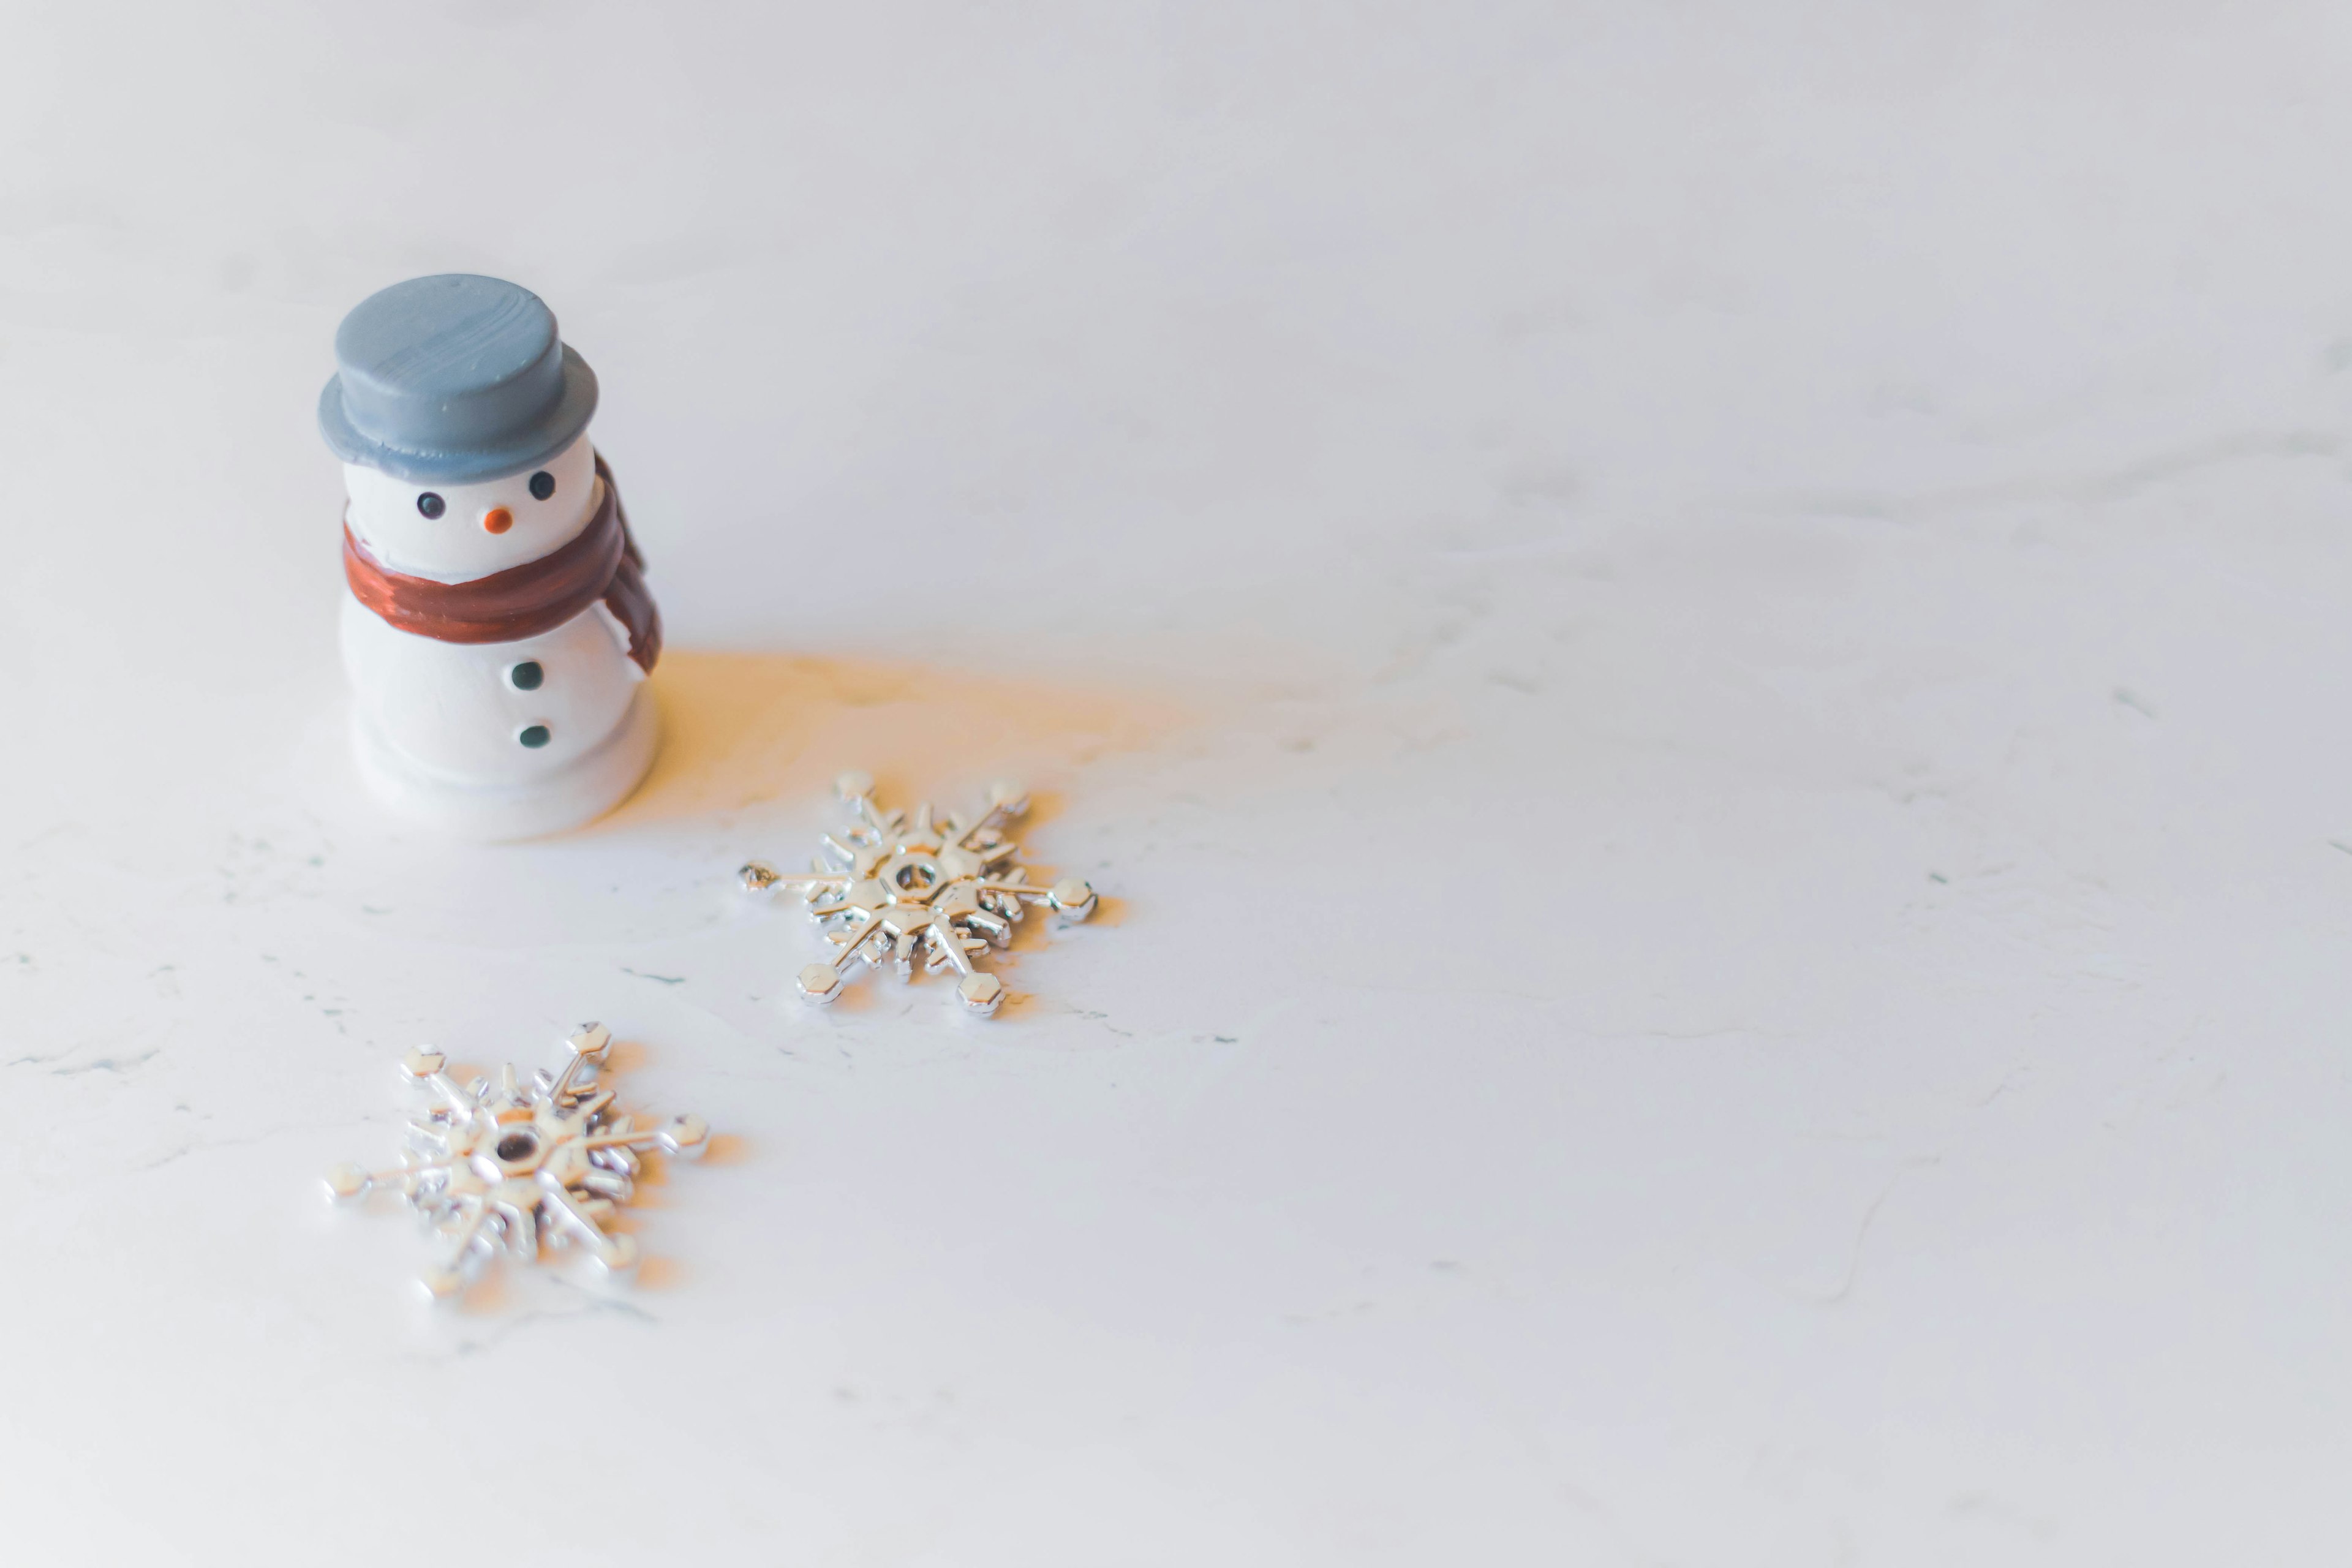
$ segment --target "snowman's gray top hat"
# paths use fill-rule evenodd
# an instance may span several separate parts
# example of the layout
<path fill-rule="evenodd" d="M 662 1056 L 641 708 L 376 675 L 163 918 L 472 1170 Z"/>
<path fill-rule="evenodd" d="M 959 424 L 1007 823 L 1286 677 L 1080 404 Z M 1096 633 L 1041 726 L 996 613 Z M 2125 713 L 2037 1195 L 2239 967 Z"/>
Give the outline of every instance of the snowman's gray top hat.
<path fill-rule="evenodd" d="M 320 400 L 320 423 L 327 443 L 342 460 L 375 467 L 411 482 L 465 483 L 530 468 L 571 443 L 588 424 L 597 403 L 596 376 L 576 353 L 560 342 L 554 315 L 537 296 L 512 283 L 478 275 L 448 274 L 409 279 L 372 295 L 348 313 L 335 337 L 339 372 L 326 385 Z"/>

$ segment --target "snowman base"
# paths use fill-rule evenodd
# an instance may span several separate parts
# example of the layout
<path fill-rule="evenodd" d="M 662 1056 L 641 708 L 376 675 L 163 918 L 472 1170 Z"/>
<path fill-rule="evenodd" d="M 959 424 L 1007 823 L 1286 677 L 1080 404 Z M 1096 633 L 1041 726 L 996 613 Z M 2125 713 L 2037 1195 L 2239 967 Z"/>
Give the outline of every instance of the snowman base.
<path fill-rule="evenodd" d="M 656 747 L 659 720 L 642 687 L 633 697 L 622 721 L 604 742 L 556 771 L 522 784 L 473 784 L 425 771 L 385 742 L 360 708 L 352 712 L 351 737 L 357 766 L 370 789 L 384 806 L 405 820 L 453 837 L 491 843 L 534 837 L 583 826 L 615 807 L 633 792 L 650 768 Z"/>

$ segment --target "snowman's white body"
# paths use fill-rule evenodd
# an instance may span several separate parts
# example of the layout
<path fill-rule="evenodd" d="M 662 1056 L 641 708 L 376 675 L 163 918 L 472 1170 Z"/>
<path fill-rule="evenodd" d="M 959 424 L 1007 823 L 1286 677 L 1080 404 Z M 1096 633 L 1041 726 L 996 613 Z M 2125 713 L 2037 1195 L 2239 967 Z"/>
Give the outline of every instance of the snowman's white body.
<path fill-rule="evenodd" d="M 627 796 L 651 763 L 656 737 L 653 710 L 642 693 L 643 672 L 628 653 L 628 632 L 600 600 L 551 630 L 515 641 L 480 644 L 446 642 L 395 628 L 347 592 L 341 615 L 341 648 L 354 695 L 352 740 L 362 772 L 379 797 L 411 819 L 465 837 L 501 840 L 553 832 L 593 819 Z M 584 434 L 536 469 L 472 485 L 420 484 L 359 464 L 346 464 L 349 526 L 371 556 L 392 572 L 448 584 L 476 580 L 549 554 L 577 536 L 594 516 L 603 496 L 591 446 Z M 530 489 L 535 473 L 554 481 L 544 500 Z M 427 517 L 417 503 L 428 495 L 441 501 L 439 515 Z"/>

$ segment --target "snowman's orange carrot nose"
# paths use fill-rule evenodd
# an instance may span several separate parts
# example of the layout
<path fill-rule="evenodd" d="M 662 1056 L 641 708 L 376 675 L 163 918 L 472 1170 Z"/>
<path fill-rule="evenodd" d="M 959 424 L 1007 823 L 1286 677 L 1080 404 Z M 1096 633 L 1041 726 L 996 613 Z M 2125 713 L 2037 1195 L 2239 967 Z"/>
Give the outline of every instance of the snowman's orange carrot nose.
<path fill-rule="evenodd" d="M 502 534 L 511 529 L 513 519 L 509 509 L 502 507 L 493 507 L 483 517 L 483 527 L 491 534 Z"/>

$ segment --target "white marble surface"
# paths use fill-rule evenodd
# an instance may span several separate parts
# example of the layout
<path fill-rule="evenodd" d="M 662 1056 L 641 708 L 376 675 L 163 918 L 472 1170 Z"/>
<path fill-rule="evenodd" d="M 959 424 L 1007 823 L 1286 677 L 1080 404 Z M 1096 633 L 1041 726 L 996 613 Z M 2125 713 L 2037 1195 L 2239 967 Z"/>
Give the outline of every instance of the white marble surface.
<path fill-rule="evenodd" d="M 13 6 L 0 54 L 0 1556 L 28 1563 L 1552 1564 L 2305 1563 L 2336 1561 L 2347 1535 L 2352 1263 L 2352 219 L 2341 190 L 2352 46 L 2340 6 L 1311 6 L 1251 2 L 1160 6 Z M 513 849 L 443 848 L 389 828 L 352 798 L 338 744 L 336 468 L 310 426 L 340 312 L 401 275 L 488 269 L 540 289 L 607 387 L 597 430 L 626 489 L 676 649 L 657 675 L 671 748 L 644 795 L 593 832 Z M 393 1147 L 403 1048 L 536 1062 L 583 1017 L 619 1030 L 637 1103 L 707 1113 L 726 1143 L 650 1192 L 633 1291 L 511 1276 L 438 1315 L 412 1297 L 423 1242 L 396 1216 L 331 1211 L 317 1173 Z M 829 817 L 823 782 L 848 764 L 943 798 L 1018 773 L 1041 792 L 1035 861 L 1092 878 L 1110 900 L 1100 926 L 1024 944 L 999 1020 L 960 1022 L 935 984 L 811 1013 L 782 999 L 813 935 L 730 890 L 744 854 L 793 855 Z"/>

